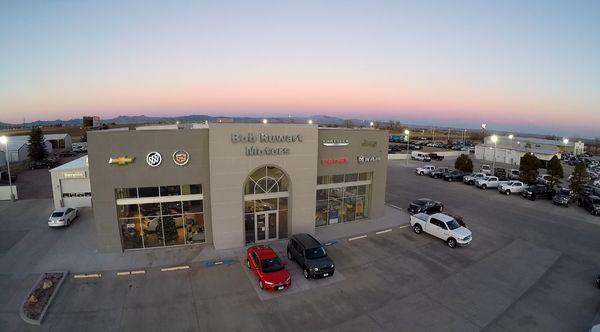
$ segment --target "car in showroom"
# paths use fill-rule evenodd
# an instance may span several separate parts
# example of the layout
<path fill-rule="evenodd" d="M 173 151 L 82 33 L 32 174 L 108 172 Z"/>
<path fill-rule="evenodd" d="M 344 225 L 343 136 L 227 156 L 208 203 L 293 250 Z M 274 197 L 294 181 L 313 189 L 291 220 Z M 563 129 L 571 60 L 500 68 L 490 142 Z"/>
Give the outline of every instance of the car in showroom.
<path fill-rule="evenodd" d="M 73 221 L 75 219 L 79 216 L 79 210 L 76 208 L 67 207 L 63 207 L 54 210 L 50 216 L 47 223 L 49 227 L 56 227 L 69 226 Z"/>
<path fill-rule="evenodd" d="M 545 185 L 541 184 L 537 184 L 529 187 L 521 193 L 521 196 L 525 198 L 529 199 L 533 201 L 537 199 L 537 198 L 541 198 L 552 199 L 556 193 L 555 190 L 550 188 Z"/>
<path fill-rule="evenodd" d="M 477 180 L 485 178 L 487 175 L 481 172 L 477 172 L 479 173 L 474 173 L 467 175 L 466 174 L 463 178 L 463 183 L 470 185 L 474 185 Z"/>
<path fill-rule="evenodd" d="M 419 175 L 423 176 L 429 174 L 436 169 L 436 166 L 432 165 L 427 165 L 420 167 L 416 168 L 416 173 Z"/>
<path fill-rule="evenodd" d="M 579 206 L 584 208 L 588 211 L 593 215 L 598 216 L 600 216 L 600 198 L 599 196 L 591 195 L 583 195 L 578 201 Z"/>
<path fill-rule="evenodd" d="M 573 190 L 566 188 L 561 188 L 561 189 L 557 191 L 553 198 L 553 204 L 556 205 L 567 207 L 575 200 L 576 196 Z"/>
<path fill-rule="evenodd" d="M 433 200 L 428 198 L 421 198 L 410 202 L 407 210 L 410 214 L 425 213 L 430 214 L 442 212 L 444 208 L 444 204 L 438 201 Z"/>
<path fill-rule="evenodd" d="M 423 232 L 427 233 L 445 241 L 449 248 L 454 248 L 457 246 L 465 246 L 472 242 L 472 234 L 470 230 L 462 226 L 452 217 L 442 213 L 437 213 L 432 215 L 422 214 L 410 215 L 410 223 L 415 233 L 420 234 Z"/>
<path fill-rule="evenodd" d="M 312 236 L 306 233 L 299 233 L 291 236 L 288 242 L 286 253 L 289 260 L 296 261 L 298 265 L 302 268 L 303 275 L 306 279 L 315 278 L 330 277 L 334 275 L 335 269 L 335 265 L 332 259 L 328 256 L 326 251 L 322 244 Z"/>
<path fill-rule="evenodd" d="M 509 181 L 508 183 L 504 183 L 498 186 L 498 190 L 499 192 L 508 196 L 514 193 L 520 193 L 527 189 L 528 187 L 527 185 L 520 181 Z"/>
<path fill-rule="evenodd" d="M 443 178 L 444 180 L 449 182 L 458 181 L 462 181 L 464 174 L 462 171 L 456 170 L 454 170 L 444 174 Z"/>
<path fill-rule="evenodd" d="M 430 177 L 438 179 L 443 178 L 445 174 L 449 173 L 451 170 L 450 168 L 444 167 L 440 167 L 433 171 L 429 174 Z"/>
<path fill-rule="evenodd" d="M 258 245 L 256 246 L 252 246 L 247 249 L 246 262 L 247 267 L 252 270 L 258 281 L 259 288 L 266 291 L 280 291 L 289 288 L 292 284 L 290 275 L 285 267 L 285 263 L 283 263 L 276 253 L 270 246 Z"/>

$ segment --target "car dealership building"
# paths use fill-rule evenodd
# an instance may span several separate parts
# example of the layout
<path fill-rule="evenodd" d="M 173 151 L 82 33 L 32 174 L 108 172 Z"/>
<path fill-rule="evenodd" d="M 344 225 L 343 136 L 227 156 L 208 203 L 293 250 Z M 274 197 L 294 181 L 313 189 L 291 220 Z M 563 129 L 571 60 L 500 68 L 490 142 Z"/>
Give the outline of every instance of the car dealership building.
<path fill-rule="evenodd" d="M 145 130 L 93 131 L 88 133 L 88 157 L 92 199 L 99 249 L 106 252 L 202 243 L 212 244 L 218 249 L 241 247 L 249 244 L 285 238 L 294 233 L 304 232 L 314 234 L 315 227 L 377 218 L 383 216 L 387 165 L 387 131 L 373 129 L 321 128 L 314 124 L 211 123 L 203 126 L 181 125 Z"/>

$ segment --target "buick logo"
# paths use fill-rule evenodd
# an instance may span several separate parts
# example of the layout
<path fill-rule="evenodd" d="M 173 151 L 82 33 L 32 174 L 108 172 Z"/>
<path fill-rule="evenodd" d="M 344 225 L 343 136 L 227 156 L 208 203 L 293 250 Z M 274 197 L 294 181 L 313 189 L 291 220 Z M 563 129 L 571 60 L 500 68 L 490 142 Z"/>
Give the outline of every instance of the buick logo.
<path fill-rule="evenodd" d="M 156 167 L 160 165 L 162 161 L 162 157 L 160 153 L 154 151 L 147 154 L 146 159 L 147 164 L 152 167 Z"/>
<path fill-rule="evenodd" d="M 183 166 L 187 164 L 189 160 L 189 155 L 187 151 L 182 150 L 178 150 L 173 153 L 173 160 L 176 165 Z"/>

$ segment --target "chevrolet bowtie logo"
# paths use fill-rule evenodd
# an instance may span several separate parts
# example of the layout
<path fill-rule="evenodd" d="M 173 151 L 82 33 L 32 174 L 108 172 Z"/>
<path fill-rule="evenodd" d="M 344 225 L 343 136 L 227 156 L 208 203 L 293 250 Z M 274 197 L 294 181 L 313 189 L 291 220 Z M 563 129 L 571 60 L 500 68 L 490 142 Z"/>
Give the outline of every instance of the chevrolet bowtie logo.
<path fill-rule="evenodd" d="M 128 164 L 133 162 L 135 158 L 136 157 L 131 158 L 127 157 L 120 156 L 122 157 L 112 158 L 109 159 L 109 164 L 115 164 L 120 166 Z"/>

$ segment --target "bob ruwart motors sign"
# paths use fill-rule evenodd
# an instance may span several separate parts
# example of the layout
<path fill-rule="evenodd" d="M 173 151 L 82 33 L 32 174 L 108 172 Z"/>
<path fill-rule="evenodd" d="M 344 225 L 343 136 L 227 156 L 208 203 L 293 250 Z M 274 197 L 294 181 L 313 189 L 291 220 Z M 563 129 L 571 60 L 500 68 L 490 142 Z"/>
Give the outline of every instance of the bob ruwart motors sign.
<path fill-rule="evenodd" d="M 281 135 L 262 133 L 257 134 L 253 133 L 242 134 L 238 133 L 231 134 L 231 143 L 248 143 L 252 144 L 257 143 L 269 144 L 274 143 L 291 143 L 302 142 L 302 135 L 298 134 L 294 135 Z M 286 147 L 258 147 L 254 145 L 245 146 L 245 156 L 286 155 L 290 154 L 290 149 Z"/>

